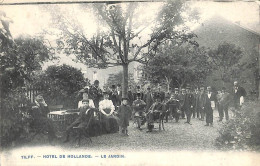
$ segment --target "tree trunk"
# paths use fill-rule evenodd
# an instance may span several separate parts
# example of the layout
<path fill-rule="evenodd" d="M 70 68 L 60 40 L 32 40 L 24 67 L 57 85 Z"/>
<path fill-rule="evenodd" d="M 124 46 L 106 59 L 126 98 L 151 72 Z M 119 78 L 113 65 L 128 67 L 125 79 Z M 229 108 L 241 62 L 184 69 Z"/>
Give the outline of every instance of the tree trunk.
<path fill-rule="evenodd" d="M 123 83 L 122 88 L 122 95 L 123 99 L 125 97 L 127 97 L 128 83 L 128 64 L 123 64 L 123 76 L 122 85 Z"/>

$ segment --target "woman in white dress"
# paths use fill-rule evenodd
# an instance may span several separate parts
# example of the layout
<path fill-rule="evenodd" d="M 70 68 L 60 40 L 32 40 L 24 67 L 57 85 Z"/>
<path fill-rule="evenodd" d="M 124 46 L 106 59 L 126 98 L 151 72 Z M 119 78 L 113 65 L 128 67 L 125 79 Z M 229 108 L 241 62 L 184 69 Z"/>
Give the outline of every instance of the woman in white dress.
<path fill-rule="evenodd" d="M 118 126 L 118 121 L 117 123 L 118 118 L 114 115 L 115 107 L 113 104 L 112 100 L 109 100 L 109 94 L 105 92 L 103 93 L 104 97 L 104 100 L 100 101 L 99 104 L 99 110 L 101 114 L 101 121 L 104 123 L 105 127 L 104 127 L 107 133 L 117 132 L 119 127 Z"/>

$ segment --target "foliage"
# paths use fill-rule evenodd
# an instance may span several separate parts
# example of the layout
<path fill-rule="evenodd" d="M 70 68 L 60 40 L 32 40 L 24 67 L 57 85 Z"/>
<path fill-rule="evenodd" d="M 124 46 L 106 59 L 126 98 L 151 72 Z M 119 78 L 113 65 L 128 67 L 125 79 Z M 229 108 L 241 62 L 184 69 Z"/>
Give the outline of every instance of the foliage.
<path fill-rule="evenodd" d="M 2 72 L 1 78 L 2 82 L 1 91 L 3 94 L 3 96 L 7 95 L 10 91 L 15 89 L 15 88 L 24 86 L 26 82 L 30 82 L 35 72 L 41 69 L 42 62 L 49 60 L 54 58 L 52 53 L 50 49 L 49 49 L 41 38 L 33 38 L 35 39 L 21 37 L 14 40 L 15 44 L 11 47 L 5 47 L 4 55 L 0 56 L 1 66 L 1 74 Z"/>
<path fill-rule="evenodd" d="M 240 60 L 243 54 L 241 48 L 237 47 L 233 44 L 227 43 L 225 42 L 221 44 L 215 49 L 211 50 L 209 50 L 208 54 L 211 61 L 212 61 L 213 67 L 215 70 L 219 71 L 220 80 L 221 80 L 224 82 L 231 82 L 235 79 L 239 78 L 240 72 L 241 74 L 242 65 L 240 64 Z"/>
<path fill-rule="evenodd" d="M 242 107 L 241 111 L 237 111 L 234 118 L 229 120 L 219 131 L 220 135 L 216 140 L 216 145 L 219 149 L 224 150 L 260 150 L 260 125 L 259 120 L 260 122 L 259 104 L 250 102 L 251 103 L 247 103 Z"/>
<path fill-rule="evenodd" d="M 90 37 L 84 32 L 84 30 L 75 17 L 70 20 L 59 12 L 59 9 L 55 9 L 55 14 L 53 16 L 55 23 L 61 31 L 60 39 L 57 41 L 59 48 L 69 54 L 75 55 L 78 60 L 89 66 L 99 68 L 106 68 L 112 66 L 123 66 L 123 96 L 126 96 L 126 93 L 128 85 L 128 67 L 129 63 L 134 62 L 146 63 L 148 59 L 152 58 L 155 54 L 158 46 L 167 40 L 177 40 L 181 43 L 190 41 L 196 35 L 189 33 L 187 28 L 179 28 L 186 21 L 184 12 L 190 10 L 184 10 L 184 1 L 169 1 L 163 5 L 161 11 L 156 19 L 152 19 L 141 17 L 148 3 L 123 3 L 110 5 L 110 6 L 104 3 L 95 3 L 92 8 L 97 21 L 97 33 Z M 82 6 L 80 7 L 86 11 L 91 11 L 90 5 Z M 152 31 L 147 34 L 147 32 Z"/>
<path fill-rule="evenodd" d="M 144 72 L 146 73 L 148 79 L 153 83 L 160 83 L 165 82 L 164 79 L 169 84 L 173 85 L 176 87 L 182 87 L 187 84 L 199 84 L 203 82 L 208 74 L 210 74 L 211 69 L 210 64 L 207 60 L 206 51 L 202 48 L 193 47 L 189 45 L 183 46 L 175 46 L 174 43 L 168 43 L 168 44 L 160 48 L 157 54 L 154 59 L 150 60 L 144 68 Z"/>
<path fill-rule="evenodd" d="M 63 105 L 66 107 L 72 108 L 77 106 L 77 103 L 79 99 L 77 97 L 77 92 L 81 89 L 83 88 L 86 83 L 82 72 L 79 70 L 73 67 L 63 64 L 65 65 L 59 66 L 49 66 L 44 73 L 40 74 L 39 76 L 35 77 L 35 86 L 40 88 L 41 89 L 46 101 L 49 105 Z"/>
<path fill-rule="evenodd" d="M 103 86 L 107 87 L 111 87 L 113 85 L 121 84 L 123 77 L 123 72 L 120 72 L 116 74 L 110 74 L 105 85 Z M 131 72 L 129 75 L 129 85 L 134 86 L 135 84 L 134 77 L 133 79 L 133 75 Z"/>
<path fill-rule="evenodd" d="M 27 124 L 23 117 L 24 113 L 29 109 L 30 105 L 30 101 L 26 98 L 25 93 L 25 87 L 26 83 L 31 82 L 32 77 L 35 72 L 41 69 L 42 62 L 52 58 L 53 57 L 51 51 L 47 46 L 45 42 L 40 38 L 25 38 L 21 37 L 17 39 L 13 40 L 12 36 L 9 29 L 9 24 L 11 21 L 4 13 L 0 12 L 0 55 L 0 60 L 1 64 L 0 69 L 0 80 L 1 99 L 0 103 L 1 107 L 1 119 L 0 123 L 1 127 L 1 147 L 7 146 L 17 141 L 21 138 L 23 133 L 26 128 Z"/>
<path fill-rule="evenodd" d="M 24 89 L 22 88 L 17 88 L 14 90 L 10 90 L 9 95 L 4 98 L 1 98 L 1 103 L 0 101 L 1 109 L 1 119 L 0 123 L 1 129 L 1 139 L 0 137 L 1 143 L 1 147 L 6 147 L 21 141 L 21 140 L 24 135 L 28 130 L 28 120 L 24 118 L 24 116 L 30 107 L 30 102 L 25 96 Z"/>

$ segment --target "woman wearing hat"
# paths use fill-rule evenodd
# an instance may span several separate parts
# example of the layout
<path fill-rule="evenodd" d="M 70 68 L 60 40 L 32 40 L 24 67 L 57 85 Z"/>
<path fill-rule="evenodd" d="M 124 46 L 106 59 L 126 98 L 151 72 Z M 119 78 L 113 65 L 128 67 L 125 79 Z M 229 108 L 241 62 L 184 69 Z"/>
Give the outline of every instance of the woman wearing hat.
<path fill-rule="evenodd" d="M 79 93 L 81 97 L 82 95 L 82 98 L 83 99 L 78 102 L 78 107 L 79 109 L 82 105 L 83 107 L 82 101 L 82 100 L 85 100 L 89 100 L 89 107 L 94 108 L 95 108 L 95 107 L 94 103 L 92 99 L 89 99 L 88 91 L 89 87 L 85 87 L 85 88 L 80 90 Z"/>

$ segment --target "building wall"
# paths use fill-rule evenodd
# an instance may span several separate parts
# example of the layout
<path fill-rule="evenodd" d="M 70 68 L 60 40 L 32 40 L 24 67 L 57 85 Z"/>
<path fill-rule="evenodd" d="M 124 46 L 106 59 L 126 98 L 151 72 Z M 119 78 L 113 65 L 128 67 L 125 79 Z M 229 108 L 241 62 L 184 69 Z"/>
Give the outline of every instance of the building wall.
<path fill-rule="evenodd" d="M 204 46 L 205 48 L 209 48 L 213 49 L 217 48 L 220 43 L 227 42 L 233 44 L 241 48 L 244 54 L 243 58 L 247 58 L 250 54 L 253 49 L 259 50 L 258 49 L 260 39 L 260 35 L 252 32 L 240 26 L 239 24 L 233 23 L 220 16 L 215 16 L 210 19 L 206 21 L 193 31 L 198 36 L 197 41 L 200 46 Z M 249 91 L 253 90 L 255 87 L 254 73 L 251 71 L 245 71 L 241 76 L 240 80 L 242 81 L 242 85 Z M 216 73 L 213 73 L 207 80 L 207 84 L 215 86 L 217 89 L 224 85 L 218 81 L 216 81 L 212 78 L 216 77 Z M 231 87 L 232 85 L 231 83 L 224 86 Z"/>

